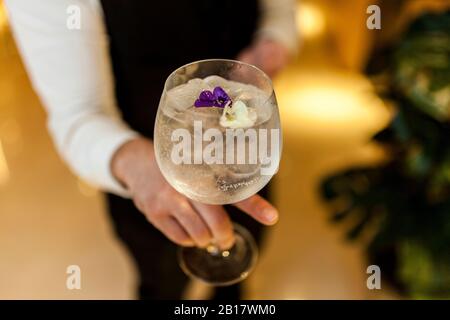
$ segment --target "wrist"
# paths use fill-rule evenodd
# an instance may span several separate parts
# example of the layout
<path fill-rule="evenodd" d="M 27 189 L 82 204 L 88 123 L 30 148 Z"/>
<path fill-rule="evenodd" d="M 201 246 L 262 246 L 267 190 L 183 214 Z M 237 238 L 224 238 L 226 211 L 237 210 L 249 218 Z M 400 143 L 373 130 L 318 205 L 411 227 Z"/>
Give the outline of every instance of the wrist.
<path fill-rule="evenodd" d="M 136 176 L 140 174 L 139 165 L 144 165 L 154 161 L 154 153 L 153 144 L 151 140 L 145 138 L 139 137 L 124 143 L 114 154 L 111 163 L 111 170 L 114 177 L 128 189 L 131 189 Z"/>

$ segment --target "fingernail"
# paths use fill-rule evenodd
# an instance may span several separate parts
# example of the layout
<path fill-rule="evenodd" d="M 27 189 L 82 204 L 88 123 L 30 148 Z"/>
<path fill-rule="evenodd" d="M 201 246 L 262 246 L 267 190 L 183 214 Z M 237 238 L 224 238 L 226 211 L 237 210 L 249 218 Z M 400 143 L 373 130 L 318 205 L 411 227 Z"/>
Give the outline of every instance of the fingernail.
<path fill-rule="evenodd" d="M 275 210 L 271 209 L 265 209 L 263 214 L 265 218 L 265 219 L 268 223 L 273 224 L 277 222 L 278 218 L 278 214 Z"/>

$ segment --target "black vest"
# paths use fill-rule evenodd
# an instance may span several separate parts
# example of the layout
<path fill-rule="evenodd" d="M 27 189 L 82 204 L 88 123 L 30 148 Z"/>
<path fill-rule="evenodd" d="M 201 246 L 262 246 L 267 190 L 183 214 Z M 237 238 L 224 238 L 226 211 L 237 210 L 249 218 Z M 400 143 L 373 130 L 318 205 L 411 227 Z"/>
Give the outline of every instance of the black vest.
<path fill-rule="evenodd" d="M 101 0 L 110 44 L 110 51 L 114 73 L 116 98 L 124 119 L 132 128 L 148 137 L 152 137 L 157 108 L 166 78 L 174 70 L 182 65 L 197 60 L 213 58 L 235 58 L 239 51 L 249 45 L 257 24 L 259 13 L 257 0 L 107 0 Z"/>

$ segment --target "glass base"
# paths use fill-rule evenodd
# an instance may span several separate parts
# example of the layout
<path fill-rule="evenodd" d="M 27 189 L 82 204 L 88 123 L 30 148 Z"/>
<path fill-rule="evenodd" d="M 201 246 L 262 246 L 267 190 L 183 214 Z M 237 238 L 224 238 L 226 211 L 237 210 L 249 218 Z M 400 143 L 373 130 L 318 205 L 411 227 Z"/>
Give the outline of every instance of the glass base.
<path fill-rule="evenodd" d="M 195 247 L 183 247 L 179 249 L 179 260 L 181 268 L 187 275 L 212 285 L 217 286 L 225 286 L 237 283 L 245 279 L 253 269 L 257 261 L 258 251 L 257 247 L 252 235 L 246 229 L 239 225 L 234 224 L 235 244 L 228 250 L 222 251 L 213 246 L 204 249 Z"/>

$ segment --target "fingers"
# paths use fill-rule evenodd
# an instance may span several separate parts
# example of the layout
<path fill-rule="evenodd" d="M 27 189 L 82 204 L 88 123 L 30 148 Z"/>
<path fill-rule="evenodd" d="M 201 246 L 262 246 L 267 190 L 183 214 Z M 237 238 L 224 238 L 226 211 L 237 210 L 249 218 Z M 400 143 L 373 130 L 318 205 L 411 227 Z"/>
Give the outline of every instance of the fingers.
<path fill-rule="evenodd" d="M 181 246 L 193 246 L 194 242 L 184 229 L 175 218 L 167 215 L 153 223 L 160 231 L 166 235 L 168 239 L 177 244 Z"/>
<path fill-rule="evenodd" d="M 207 225 L 200 215 L 194 210 L 190 203 L 187 199 L 183 197 L 182 200 L 176 201 L 172 212 L 173 215 L 183 227 L 188 234 L 198 247 L 205 247 L 209 245 L 212 241 L 212 236 Z"/>
<path fill-rule="evenodd" d="M 134 199 L 136 204 L 144 213 L 149 221 L 172 241 L 177 244 L 183 246 L 195 246 L 203 248 L 214 242 L 222 249 L 227 249 L 234 244 L 234 235 L 232 223 L 228 215 L 222 206 L 202 204 L 188 199 L 175 191 L 166 190 L 167 196 L 156 198 L 145 198 L 141 201 Z M 278 218 L 278 214 L 276 209 L 268 202 L 259 196 L 255 195 L 247 199 L 234 204 L 238 208 L 245 212 L 261 223 L 268 225 L 276 224 Z"/>
<path fill-rule="evenodd" d="M 266 225 L 271 225 L 275 224 L 278 220 L 278 213 L 275 207 L 272 206 L 269 202 L 258 195 L 255 195 L 247 199 L 234 204 L 236 207 L 245 212 L 259 222 Z"/>
<path fill-rule="evenodd" d="M 255 65 L 261 69 L 265 72 L 271 77 L 275 75 L 289 62 L 290 56 L 289 50 L 283 45 L 275 41 L 263 38 L 258 40 L 250 47 L 241 52 L 237 58 L 238 60 Z"/>
<path fill-rule="evenodd" d="M 234 237 L 233 226 L 231 221 L 228 215 L 222 206 L 202 204 L 202 203 L 191 201 L 193 206 L 194 206 L 208 226 L 211 232 L 215 242 L 221 249 L 227 249 L 231 247 L 234 243 Z"/>
<path fill-rule="evenodd" d="M 240 53 L 237 58 L 237 60 L 247 63 L 252 64 L 254 61 L 254 55 L 251 49 L 246 49 Z"/>

